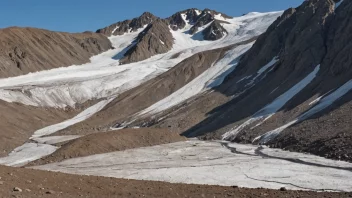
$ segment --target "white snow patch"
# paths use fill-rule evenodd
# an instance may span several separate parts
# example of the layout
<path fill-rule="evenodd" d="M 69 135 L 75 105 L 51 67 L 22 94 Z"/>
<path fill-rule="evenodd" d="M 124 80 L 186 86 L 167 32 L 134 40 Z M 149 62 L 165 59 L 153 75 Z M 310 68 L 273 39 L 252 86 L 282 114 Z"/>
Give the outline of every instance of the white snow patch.
<path fill-rule="evenodd" d="M 113 30 L 111 34 L 114 34 L 119 27 L 120 26 L 116 26 Z"/>
<path fill-rule="evenodd" d="M 220 14 L 214 15 L 214 18 L 217 20 L 225 21 L 226 19 L 221 15 L 223 14 L 218 13 Z"/>
<path fill-rule="evenodd" d="M 259 151 L 274 157 L 263 157 L 255 153 L 259 146 L 247 145 L 230 144 L 226 146 L 242 153 L 233 153 L 228 149 L 217 142 L 206 142 L 195 140 L 182 142 L 135 149 L 66 160 L 62 162 L 35 167 L 37 169 L 63 172 L 73 174 L 102 176 L 129 179 L 162 181 L 174 183 L 201 184 L 255 188 L 261 187 L 265 188 L 278 189 L 282 187 L 292 190 L 311 190 L 320 191 L 323 189 L 328 189 L 334 191 L 350 191 L 352 184 L 350 181 L 352 174 L 350 170 L 352 166 L 350 163 L 330 160 L 314 156 L 271 149 L 264 147 Z M 299 159 L 310 164 L 300 163 L 291 159 Z"/>
<path fill-rule="evenodd" d="M 8 166 L 12 166 L 17 167 L 22 166 L 32 161 L 34 161 L 43 157 L 51 154 L 57 150 L 57 147 L 45 144 L 29 143 L 27 143 L 17 148 L 9 154 L 9 156 L 2 158 L 0 158 L 0 164 Z"/>
<path fill-rule="evenodd" d="M 201 11 L 196 9 L 195 11 L 197 16 L 199 16 L 202 12 Z"/>
<path fill-rule="evenodd" d="M 255 126 L 256 127 L 263 123 L 266 120 L 272 116 L 279 110 L 290 100 L 304 88 L 315 78 L 320 68 L 319 64 L 311 73 L 294 86 L 283 94 L 274 100 L 274 101 L 257 112 L 248 120 L 234 129 L 224 134 L 222 137 L 227 140 L 231 140 L 235 139 L 238 133 L 246 127 L 254 122 L 262 120 L 259 125 Z"/>

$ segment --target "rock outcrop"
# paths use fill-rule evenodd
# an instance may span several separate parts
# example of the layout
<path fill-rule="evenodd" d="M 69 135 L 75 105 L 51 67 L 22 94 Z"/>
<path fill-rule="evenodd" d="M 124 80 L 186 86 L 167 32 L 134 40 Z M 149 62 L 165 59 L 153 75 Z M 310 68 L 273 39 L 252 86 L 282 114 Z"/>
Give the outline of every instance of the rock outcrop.
<path fill-rule="evenodd" d="M 42 29 L 10 27 L 12 28 L 0 29 L 0 77 L 7 77 L 16 76 L 38 71 L 51 69 L 59 67 L 82 64 L 88 62 L 92 56 L 113 48 L 110 42 L 104 35 L 89 32 L 70 34 L 72 33 L 54 32 Z"/>
<path fill-rule="evenodd" d="M 216 40 L 223 38 L 227 33 L 226 29 L 222 26 L 220 21 L 215 20 L 215 21 L 210 24 L 207 28 L 202 31 L 202 33 L 204 37 L 205 40 L 215 41 Z"/>
<path fill-rule="evenodd" d="M 202 12 L 197 18 L 189 33 L 191 34 L 195 34 L 199 29 L 201 27 L 208 24 L 216 19 L 216 16 L 220 17 L 224 19 L 228 19 L 232 18 L 227 15 L 213 10 L 206 9 L 202 11 Z"/>
<path fill-rule="evenodd" d="M 151 56 L 159 54 L 168 52 L 172 48 L 174 41 L 173 37 L 170 31 L 166 20 L 158 19 L 147 26 L 144 31 L 139 34 L 136 40 L 136 44 L 132 47 L 124 54 L 124 58 L 121 59 L 120 62 L 122 64 L 141 61 L 151 57 Z"/>
<path fill-rule="evenodd" d="M 175 31 L 179 29 L 181 29 L 185 28 L 186 24 L 186 21 L 189 21 L 190 24 L 194 24 L 197 20 L 197 19 L 201 12 L 197 9 L 193 8 L 191 9 L 185 10 L 177 13 L 166 19 L 168 21 L 169 21 L 170 28 Z"/>
<path fill-rule="evenodd" d="M 140 17 L 132 19 L 133 20 L 127 20 L 120 22 L 118 22 L 107 27 L 100 29 L 95 32 L 100 33 L 101 33 L 107 36 L 118 35 L 122 35 L 125 33 L 134 32 L 141 28 L 144 28 L 144 26 L 148 25 L 157 19 L 159 18 L 157 17 L 152 14 L 148 12 L 144 12 Z"/>

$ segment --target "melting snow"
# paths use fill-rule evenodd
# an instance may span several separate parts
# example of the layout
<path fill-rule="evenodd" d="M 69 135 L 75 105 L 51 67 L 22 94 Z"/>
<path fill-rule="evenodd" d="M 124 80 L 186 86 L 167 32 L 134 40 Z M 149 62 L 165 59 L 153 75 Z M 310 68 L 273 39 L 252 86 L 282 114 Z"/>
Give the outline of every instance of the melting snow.
<path fill-rule="evenodd" d="M 0 164 L 8 166 L 13 166 L 17 167 L 22 166 L 32 161 L 34 161 L 52 153 L 56 151 L 57 147 L 45 144 L 29 143 L 27 143 L 17 148 L 9 154 L 9 156 L 2 158 L 0 158 Z"/>

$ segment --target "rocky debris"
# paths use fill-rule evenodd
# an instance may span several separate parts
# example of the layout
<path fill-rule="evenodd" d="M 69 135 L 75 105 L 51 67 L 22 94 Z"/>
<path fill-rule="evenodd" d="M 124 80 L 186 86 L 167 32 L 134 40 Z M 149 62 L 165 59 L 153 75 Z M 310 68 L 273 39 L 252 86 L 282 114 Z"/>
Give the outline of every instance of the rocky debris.
<path fill-rule="evenodd" d="M 136 62 L 149 58 L 154 55 L 168 52 L 172 48 L 174 41 L 173 37 L 170 31 L 166 21 L 161 19 L 157 19 L 157 20 L 147 26 L 145 30 L 139 34 L 136 40 L 136 44 L 132 47 L 124 54 L 124 58 L 120 59 L 120 64 L 125 64 L 129 63 Z"/>
<path fill-rule="evenodd" d="M 22 189 L 18 187 L 14 187 L 13 190 L 15 192 L 22 192 Z"/>
<path fill-rule="evenodd" d="M 59 67 L 82 64 L 90 61 L 90 57 L 110 49 L 113 47 L 110 42 L 104 35 L 93 33 L 73 33 L 54 32 L 46 30 L 33 28 L 26 28 L 12 27 L 10 28 L 0 29 L 0 77 L 9 77 L 16 76 L 38 71 L 51 69 Z"/>
<path fill-rule="evenodd" d="M 204 30 L 202 32 L 203 35 L 205 40 L 209 40 L 214 41 L 223 38 L 227 33 L 226 29 L 222 26 L 220 21 L 215 20 L 215 21 L 210 24 L 212 25 L 210 25 Z"/>
<path fill-rule="evenodd" d="M 118 22 L 107 27 L 100 29 L 95 32 L 100 33 L 101 33 L 107 36 L 118 35 L 122 35 L 125 33 L 134 32 L 143 27 L 150 24 L 159 18 L 148 12 L 144 12 L 140 17 L 132 19 L 133 20 L 127 20 L 120 22 Z"/>
<path fill-rule="evenodd" d="M 0 181 L 0 185 L 3 185 L 5 183 L 2 181 Z"/>
<path fill-rule="evenodd" d="M 282 16 L 277 19 L 272 25 L 270 25 L 267 31 L 259 37 L 254 46 L 244 55 L 239 64 L 239 68 L 243 68 L 246 67 L 253 73 L 265 65 L 276 56 L 278 56 L 280 60 L 280 66 L 289 69 L 302 70 L 308 67 L 312 68 L 321 63 L 326 53 L 325 41 L 326 35 L 325 31 L 330 24 L 331 18 L 334 14 L 334 3 L 330 0 L 311 0 L 305 2 L 297 8 L 291 8 L 285 11 Z M 251 68 L 246 66 L 251 64 Z"/>
<path fill-rule="evenodd" d="M 55 191 L 51 190 L 47 191 L 46 190 L 46 194 L 55 194 Z"/>

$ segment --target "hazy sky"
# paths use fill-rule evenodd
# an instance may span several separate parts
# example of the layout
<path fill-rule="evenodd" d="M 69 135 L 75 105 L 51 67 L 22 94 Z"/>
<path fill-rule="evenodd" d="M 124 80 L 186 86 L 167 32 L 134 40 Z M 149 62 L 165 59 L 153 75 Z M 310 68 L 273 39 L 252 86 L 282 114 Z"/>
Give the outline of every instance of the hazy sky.
<path fill-rule="evenodd" d="M 250 12 L 263 12 L 284 10 L 290 7 L 295 7 L 301 4 L 303 0 L 208 0 L 177 0 L 173 1 L 167 0 L 109 0 L 2 0 L 0 10 L 0 28 L 12 26 L 36 27 L 41 28 L 59 31 L 78 32 L 89 30 L 92 31 L 119 21 L 136 17 L 146 11 L 152 12 L 155 15 L 161 17 L 167 17 L 178 11 L 190 8 L 197 8 L 201 9 L 208 8 L 223 12 L 231 16 L 238 16 Z"/>

